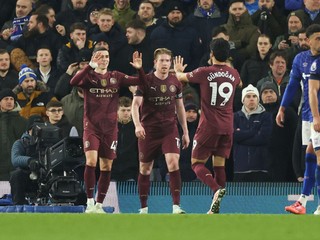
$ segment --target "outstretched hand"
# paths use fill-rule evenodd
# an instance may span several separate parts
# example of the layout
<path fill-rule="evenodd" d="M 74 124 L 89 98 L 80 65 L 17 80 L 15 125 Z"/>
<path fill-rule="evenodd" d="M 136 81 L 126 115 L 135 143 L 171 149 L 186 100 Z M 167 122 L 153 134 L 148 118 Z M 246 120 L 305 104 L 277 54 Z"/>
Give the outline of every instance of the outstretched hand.
<path fill-rule="evenodd" d="M 174 70 L 177 74 L 178 73 L 184 72 L 184 71 L 187 66 L 187 64 L 183 64 L 184 58 L 179 55 L 180 56 L 176 56 L 173 61 L 174 65 Z"/>
<path fill-rule="evenodd" d="M 133 54 L 132 58 L 132 62 L 129 63 L 136 69 L 141 69 L 142 67 L 142 53 L 140 53 L 137 51 L 136 50 Z"/>

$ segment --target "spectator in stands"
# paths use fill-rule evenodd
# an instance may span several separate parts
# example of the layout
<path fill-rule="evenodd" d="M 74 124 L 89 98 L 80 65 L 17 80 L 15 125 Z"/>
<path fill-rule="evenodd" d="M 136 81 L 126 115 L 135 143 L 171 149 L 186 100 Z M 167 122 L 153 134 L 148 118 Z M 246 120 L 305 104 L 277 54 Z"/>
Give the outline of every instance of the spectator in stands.
<path fill-rule="evenodd" d="M 229 42 L 230 47 L 229 58 L 228 60 L 233 67 L 239 72 L 240 72 L 241 68 L 242 65 L 245 60 L 237 51 L 234 46 L 233 42 Z M 219 27 L 214 28 L 212 32 L 212 40 L 219 38 L 222 38 L 228 41 L 230 40 L 230 36 L 228 34 L 226 29 L 222 26 L 217 26 Z M 210 52 L 206 52 L 203 56 L 200 62 L 199 66 L 208 66 L 212 65 L 211 61 Z"/>
<path fill-rule="evenodd" d="M 270 163 L 268 162 L 267 153 L 269 143 L 272 131 L 272 115 L 264 110 L 266 109 L 259 103 L 259 93 L 257 88 L 256 88 L 250 84 L 242 90 L 242 101 L 243 105 L 242 109 L 234 114 L 234 139 L 233 148 L 234 170 L 234 181 L 249 182 L 269 181 L 271 180 L 269 172 Z"/>
<path fill-rule="evenodd" d="M 138 174 L 139 170 L 138 149 L 138 141 L 135 135 L 135 129 L 134 124 L 132 120 L 131 113 L 131 108 L 132 100 L 127 97 L 119 97 L 118 113 L 118 136 L 117 153 L 117 157 L 114 161 L 111 174 L 111 179 L 118 181 L 125 181 L 132 180 L 137 181 Z"/>
<path fill-rule="evenodd" d="M 255 13 L 259 8 L 259 3 L 258 5 L 259 0 L 245 0 L 244 2 L 247 9 L 250 15 L 254 15 L 252 14 Z"/>
<path fill-rule="evenodd" d="M 105 38 L 105 37 L 100 35 L 100 37 L 96 38 L 94 42 L 93 43 L 94 49 L 97 48 L 102 47 L 106 49 L 109 49 L 109 45 Z"/>
<path fill-rule="evenodd" d="M 148 72 L 152 71 L 153 67 L 153 52 L 151 47 L 151 43 L 150 39 L 146 37 L 146 28 L 144 23 L 138 19 L 135 19 L 126 24 L 126 31 L 127 43 L 117 52 L 115 60 L 111 64 L 111 68 L 125 73 L 131 75 L 136 72 L 134 68 L 130 65 L 130 61 L 129 57 L 132 56 L 133 52 L 137 51 L 142 53 L 144 59 L 143 63 L 143 67 L 144 71 L 148 73 Z"/>
<path fill-rule="evenodd" d="M 163 21 L 163 23 L 154 29 L 150 37 L 152 49 L 154 50 L 158 48 L 167 48 L 171 50 L 174 56 L 181 55 L 184 59 L 184 63 L 188 65 L 185 71 L 190 71 L 198 67 L 201 56 L 201 45 L 197 31 L 192 27 L 188 25 L 184 18 L 184 11 L 182 3 L 175 1 L 171 1 L 168 5 L 167 19 Z"/>
<path fill-rule="evenodd" d="M 18 48 L 24 51 L 29 60 L 35 65 L 36 62 L 37 50 L 42 47 L 45 46 L 50 49 L 53 59 L 57 59 L 58 51 L 62 45 L 60 39 L 51 29 L 48 24 L 48 19 L 46 16 L 33 13 L 30 17 L 29 23 L 27 25 L 28 29 L 18 40 L 13 43 L 14 48 Z M 12 61 L 12 64 L 17 68 L 21 67 L 19 66 L 21 59 L 19 61 L 15 62 Z M 15 50 L 12 51 L 12 55 Z"/>
<path fill-rule="evenodd" d="M 303 0 L 304 2 L 304 9 L 300 9 L 294 12 L 298 15 L 304 16 L 303 17 L 303 27 L 306 28 L 312 24 L 320 24 L 320 3 L 319 1 L 311 0 Z"/>
<path fill-rule="evenodd" d="M 285 52 L 283 51 L 276 51 L 272 53 L 271 53 L 269 61 L 270 70 L 268 71 L 268 75 L 258 81 L 257 86 L 258 90 L 261 91 L 261 87 L 265 82 L 269 82 L 274 84 L 274 85 L 278 90 L 277 92 L 279 100 L 282 97 L 289 81 L 289 74 L 287 70 L 287 56 Z M 301 91 L 298 91 L 300 92 L 296 94 L 295 99 L 291 106 L 296 112 L 298 112 L 298 108 L 300 104 L 301 96 Z"/>
<path fill-rule="evenodd" d="M 26 198 L 26 193 L 31 193 L 36 194 L 38 187 L 37 181 L 31 180 L 29 175 L 33 172 L 33 177 L 35 177 L 35 171 L 37 171 L 39 166 L 39 154 L 36 148 L 36 144 L 33 143 L 32 138 L 32 128 L 36 123 L 43 122 L 42 117 L 38 115 L 33 115 L 35 116 L 30 117 L 27 123 L 26 131 L 21 138 L 15 141 L 12 147 L 11 154 L 11 162 L 15 170 L 10 173 L 10 184 L 12 197 L 14 205 L 22 205 L 29 204 Z"/>
<path fill-rule="evenodd" d="M 61 99 L 72 91 L 72 87 L 70 83 L 71 78 L 75 75 L 77 71 L 81 70 L 88 65 L 91 58 L 91 54 L 88 52 L 81 52 L 76 60 L 76 62 L 70 64 L 67 69 L 66 72 L 61 75 L 56 85 L 54 90 L 54 94 L 59 100 Z"/>
<path fill-rule="evenodd" d="M 15 13 L 15 17 L 11 20 L 8 21 L 3 24 L 1 31 L 2 39 L 9 42 L 14 41 L 15 41 L 20 37 L 21 37 L 23 33 L 23 29 L 26 23 L 28 23 L 32 9 L 32 0 L 17 0 L 16 2 Z"/>
<path fill-rule="evenodd" d="M 37 8 L 35 12 L 39 15 L 45 15 L 48 19 L 48 24 L 50 28 L 54 30 L 54 28 L 56 20 L 56 14 L 54 8 L 51 6 L 46 4 L 42 4 Z"/>
<path fill-rule="evenodd" d="M 64 72 L 66 71 L 69 65 L 76 62 L 80 58 L 80 54 L 87 54 L 89 55 L 92 51 L 93 46 L 93 42 L 91 40 L 87 40 L 86 29 L 85 25 L 83 23 L 77 22 L 72 25 L 70 31 L 70 42 L 62 46 L 62 47 L 59 51 L 57 59 L 57 66 L 59 71 Z"/>
<path fill-rule="evenodd" d="M 205 53 L 205 52 L 209 52 L 209 46 L 212 39 L 211 33 L 214 28 L 227 22 L 227 15 L 219 10 L 221 9 L 216 5 L 215 0 L 198 0 L 197 5 L 192 15 L 191 13 L 188 18 L 189 26 L 191 26 L 198 31 L 198 35 L 199 35 L 202 42 L 202 48 L 201 55 Z"/>
<path fill-rule="evenodd" d="M 23 65 L 19 74 L 19 85 L 14 88 L 13 92 L 17 94 L 17 101 L 21 107 L 20 115 L 28 119 L 32 115 L 39 115 L 45 119 L 46 119 L 46 111 L 45 106 L 48 102 L 52 100 L 56 100 L 56 98 L 49 92 L 47 87 L 43 82 L 37 81 L 37 77 L 33 70 Z"/>
<path fill-rule="evenodd" d="M 257 47 L 257 41 L 260 34 L 258 29 L 252 22 L 251 17 L 248 12 L 244 4 L 243 0 L 230 0 L 229 9 L 229 17 L 226 24 L 222 25 L 227 29 L 228 34 L 230 37 L 230 41 L 232 41 L 234 45 L 238 52 L 246 58 L 248 58 L 256 53 Z"/>
<path fill-rule="evenodd" d="M 149 38 L 154 28 L 161 24 L 162 20 L 163 19 L 156 18 L 155 15 L 155 10 L 154 6 L 152 2 L 148 0 L 142 0 L 139 6 L 139 8 L 137 14 L 137 18 L 144 22 L 146 26 L 146 32 L 147 38 Z"/>
<path fill-rule="evenodd" d="M 286 26 L 284 23 L 285 21 L 285 17 L 281 11 L 279 10 L 275 4 L 275 0 L 260 0 L 258 1 L 259 5 L 259 9 L 251 16 L 253 24 L 259 27 L 260 33 L 268 35 L 270 38 L 272 43 L 275 41 L 276 37 L 284 33 Z"/>
<path fill-rule="evenodd" d="M 48 122 L 51 124 L 60 128 L 62 132 L 62 136 L 64 137 L 73 136 L 78 136 L 78 133 L 76 128 L 70 124 L 70 123 L 67 118 L 64 114 L 64 110 L 63 105 L 61 102 L 57 101 L 51 101 L 46 104 L 46 114 L 48 118 Z"/>
<path fill-rule="evenodd" d="M 97 21 L 98 27 L 97 32 L 88 37 L 94 41 L 98 41 L 96 40 L 101 39 L 108 43 L 109 47 L 109 51 L 111 62 L 110 61 L 111 66 L 112 66 L 115 56 L 120 49 L 123 48 L 126 42 L 126 38 L 120 26 L 120 25 L 115 22 L 114 17 L 112 10 L 107 8 L 104 8 L 99 11 L 98 19 L 98 23 Z"/>
<path fill-rule="evenodd" d="M 169 2 L 171 2 L 172 1 L 164 0 L 148 0 L 153 4 L 155 13 L 155 18 L 162 19 L 160 18 L 165 18 L 167 14 L 167 7 L 169 6 L 167 6 Z"/>
<path fill-rule="evenodd" d="M 79 137 L 83 137 L 83 119 L 84 109 L 83 92 L 81 88 L 74 87 L 71 92 L 71 93 L 67 95 L 61 99 L 62 105 L 63 103 L 64 114 L 72 125 L 76 127 Z"/>
<path fill-rule="evenodd" d="M 257 48 L 257 49 L 254 55 L 249 59 L 245 61 L 241 69 L 241 78 L 243 82 L 244 86 L 249 86 L 247 85 L 251 84 L 256 87 L 258 80 L 259 80 L 263 77 L 267 76 L 269 69 L 270 69 L 269 64 L 269 59 L 271 52 L 271 50 L 272 46 L 270 38 L 266 35 L 262 34 L 258 37 L 258 40 L 256 44 Z"/>
<path fill-rule="evenodd" d="M 297 113 L 290 108 L 286 108 L 286 113 L 287 119 L 286 123 L 283 128 L 279 127 L 274 120 L 277 114 L 280 103 L 279 98 L 278 89 L 275 84 L 269 81 L 265 81 L 262 85 L 260 89 L 260 93 L 262 105 L 265 107 L 266 111 L 272 114 L 272 132 L 270 140 L 268 146 L 268 150 L 267 154 L 268 158 L 267 162 L 270 162 L 270 174 L 272 181 L 281 182 L 294 181 L 295 179 L 293 171 L 292 162 L 292 156 L 293 142 L 298 119 Z"/>
<path fill-rule="evenodd" d="M 74 23 L 79 22 L 83 23 L 84 24 L 86 23 L 87 15 L 87 1 L 89 0 L 71 0 L 71 9 L 68 9 L 64 11 L 59 12 L 56 17 L 56 29 L 58 33 L 62 36 L 69 36 L 69 33 L 72 33 L 71 27 Z"/>
<path fill-rule="evenodd" d="M 53 60 L 52 56 L 51 51 L 49 48 L 45 47 L 40 47 L 37 51 L 37 56 L 36 60 L 38 64 L 38 68 L 34 69 L 36 76 L 37 74 L 37 79 L 38 79 L 44 82 L 47 86 L 52 94 L 54 94 L 55 88 L 59 78 L 61 74 L 59 72 L 56 67 L 51 65 Z"/>
<path fill-rule="evenodd" d="M 288 57 L 288 61 L 290 65 L 290 71 L 291 69 L 294 57 L 298 54 L 303 51 L 306 51 L 310 49 L 309 42 L 306 33 L 306 31 L 303 27 L 298 33 L 298 45 L 296 45 L 292 47 L 287 50 L 286 51 Z"/>
<path fill-rule="evenodd" d="M 0 91 L 0 144 L 1 148 L 0 157 L 0 181 L 9 181 L 10 172 L 13 170 L 12 164 L 10 160 L 11 158 L 11 149 L 14 142 L 15 141 L 20 138 L 26 127 L 26 119 L 25 119 L 19 115 L 20 107 L 16 101 L 16 96 L 10 88 L 5 88 Z"/>
<path fill-rule="evenodd" d="M 292 12 L 288 15 L 287 20 L 288 25 L 287 23 L 288 32 L 285 34 L 279 35 L 274 42 L 273 47 L 273 49 L 277 49 L 282 50 L 287 49 L 295 45 L 298 45 L 298 33 L 303 27 L 303 18 L 302 13 L 294 12 Z"/>
<path fill-rule="evenodd" d="M 286 59 L 286 55 L 284 51 L 274 51 L 270 56 L 269 62 L 270 70 L 268 73 L 268 76 L 258 81 L 257 86 L 258 90 L 261 91 L 261 87 L 265 82 L 269 82 L 273 83 L 278 90 L 277 93 L 280 96 L 282 96 L 287 85 L 289 80 L 289 75 L 286 70 L 287 61 Z"/>
<path fill-rule="evenodd" d="M 97 26 L 98 21 L 99 11 L 103 8 L 102 5 L 98 4 L 93 4 L 89 6 L 87 12 L 87 24 L 86 22 L 87 30 L 87 35 L 90 36 L 96 32 L 98 31 L 98 24 Z"/>
<path fill-rule="evenodd" d="M 181 180 L 184 182 L 188 182 L 197 179 L 196 175 L 192 169 L 191 164 L 191 156 L 193 145 L 194 144 L 189 144 L 189 146 L 185 149 L 181 149 L 180 154 L 179 163 L 179 167 L 181 176 Z M 190 142 L 192 143 L 199 123 L 199 106 L 192 102 L 185 102 L 184 106 L 185 108 L 187 125 L 189 134 Z M 179 131 L 180 137 L 182 136 L 183 132 L 181 127 L 179 124 Z"/>
<path fill-rule="evenodd" d="M 11 68 L 10 63 L 10 56 L 8 51 L 4 49 L 0 49 L 0 90 L 7 88 L 13 89 L 18 83 L 18 72 Z"/>
<path fill-rule="evenodd" d="M 135 11 L 131 9 L 130 4 L 130 0 L 115 0 L 114 2 L 114 6 L 113 11 L 112 9 L 114 15 L 114 19 L 121 27 L 124 32 L 126 29 L 126 24 L 131 21 L 135 17 L 136 13 Z"/>

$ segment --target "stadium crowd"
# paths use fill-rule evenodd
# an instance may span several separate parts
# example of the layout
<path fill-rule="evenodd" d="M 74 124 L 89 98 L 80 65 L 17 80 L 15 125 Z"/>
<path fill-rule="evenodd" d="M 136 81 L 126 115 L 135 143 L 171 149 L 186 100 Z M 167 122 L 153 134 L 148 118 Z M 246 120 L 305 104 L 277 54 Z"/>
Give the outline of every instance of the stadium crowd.
<path fill-rule="evenodd" d="M 41 115 L 46 122 L 47 118 L 45 105 L 53 101 L 61 101 L 65 120 L 77 129 L 79 136 L 83 137 L 83 90 L 78 86 L 73 86 L 69 83 L 75 74 L 88 66 L 94 50 L 102 47 L 108 50 L 110 59 L 108 70 L 121 72 L 128 75 L 136 75 L 136 69 L 130 64 L 133 53 L 137 51 L 142 54 L 142 67 L 145 73 L 154 72 L 154 50 L 161 48 L 168 48 L 174 56 L 182 56 L 186 65 L 185 71 L 190 72 L 199 67 L 211 66 L 210 42 L 220 37 L 228 41 L 230 49 L 228 64 L 239 72 L 242 82 L 242 88 L 237 88 L 233 105 L 234 119 L 234 142 L 230 158 L 222 165 L 216 166 L 214 156 L 206 164 L 208 169 L 228 181 L 263 181 L 286 182 L 303 181 L 305 168 L 304 160 L 305 149 L 301 139 L 301 105 L 304 105 L 302 90 L 298 88 L 286 110 L 286 120 L 283 128 L 276 125 L 276 116 L 290 78 L 290 72 L 296 55 L 310 48 L 306 29 L 311 25 L 320 23 L 320 1 L 308 0 L 293 1 L 287 0 L 99 0 L 2 0 L 0 6 L 0 136 L 1 153 L 0 158 L 0 180 L 7 181 L 13 168 L 11 161 L 10 150 L 13 142 L 21 137 L 28 118 L 33 115 Z M 121 100 L 118 107 L 118 143 L 117 154 L 110 178 L 116 181 L 137 180 L 139 172 L 138 146 L 131 117 L 130 106 L 136 89 L 132 87 L 120 87 Z M 191 143 L 201 115 L 200 89 L 198 84 L 184 83 L 182 91 L 188 130 Z M 195 181 L 197 177 L 191 167 L 191 145 L 181 151 L 179 165 L 182 181 Z M 154 181 L 167 181 L 170 177 L 164 157 L 160 155 L 154 163 L 150 179 Z M 179 125 L 180 137 L 183 131 Z M 102 110 L 104 106 L 95 106 Z M 9 97 L 13 102 L 7 103 Z"/>

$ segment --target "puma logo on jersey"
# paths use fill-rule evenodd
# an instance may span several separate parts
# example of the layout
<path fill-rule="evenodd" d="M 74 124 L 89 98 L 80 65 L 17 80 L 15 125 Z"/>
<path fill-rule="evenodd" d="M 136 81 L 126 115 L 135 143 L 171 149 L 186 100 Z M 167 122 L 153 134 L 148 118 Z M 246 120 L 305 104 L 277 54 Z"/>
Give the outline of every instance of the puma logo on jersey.
<path fill-rule="evenodd" d="M 156 87 L 150 87 L 150 89 L 154 90 L 155 91 L 156 91 Z"/>

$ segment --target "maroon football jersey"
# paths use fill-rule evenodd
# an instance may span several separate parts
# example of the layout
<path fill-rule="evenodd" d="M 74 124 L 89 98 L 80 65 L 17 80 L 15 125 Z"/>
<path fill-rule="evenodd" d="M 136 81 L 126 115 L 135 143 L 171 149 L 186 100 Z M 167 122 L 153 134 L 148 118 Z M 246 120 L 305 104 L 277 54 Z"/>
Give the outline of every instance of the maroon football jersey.
<path fill-rule="evenodd" d="M 156 127 L 165 128 L 168 126 L 175 126 L 177 121 L 176 114 L 176 99 L 182 98 L 182 85 L 175 76 L 170 74 L 165 80 L 161 80 L 154 75 L 154 73 L 150 73 L 145 76 L 145 80 L 143 81 L 143 85 L 139 85 L 135 96 L 143 96 L 143 102 L 141 108 L 141 122 L 144 127 Z"/>
<path fill-rule="evenodd" d="M 239 73 L 235 69 L 225 65 L 214 65 L 212 66 L 199 68 L 187 74 L 188 82 L 200 84 L 201 98 L 201 112 L 199 124 L 199 127 L 210 127 L 210 129 L 214 130 L 216 134 L 229 134 L 233 132 L 233 104 L 236 87 L 240 82 L 240 78 Z"/>
<path fill-rule="evenodd" d="M 79 86 L 83 89 L 84 97 L 84 123 L 88 121 L 90 125 L 95 127 L 97 131 L 109 132 L 117 127 L 117 114 L 119 95 L 119 88 L 123 86 L 127 86 L 140 84 L 139 77 L 132 77 L 117 71 L 109 71 L 103 75 L 96 72 L 89 66 L 88 66 L 73 77 L 70 82 L 73 85 Z"/>

